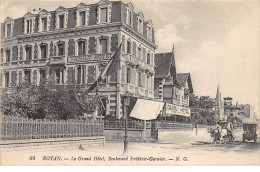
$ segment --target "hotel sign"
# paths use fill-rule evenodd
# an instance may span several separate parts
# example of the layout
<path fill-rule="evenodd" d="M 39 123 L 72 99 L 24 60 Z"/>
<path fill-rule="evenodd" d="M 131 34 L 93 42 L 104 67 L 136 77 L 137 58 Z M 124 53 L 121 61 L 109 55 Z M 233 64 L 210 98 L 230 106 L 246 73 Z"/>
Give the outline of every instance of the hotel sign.
<path fill-rule="evenodd" d="M 86 55 L 76 56 L 68 57 L 68 63 L 83 62 L 94 61 L 103 60 L 107 60 L 111 59 L 112 55 L 111 53 L 107 54 L 92 54 Z"/>
<path fill-rule="evenodd" d="M 166 114 L 169 115 L 179 115 L 183 116 L 190 117 L 190 108 L 180 106 L 167 103 L 166 104 Z"/>

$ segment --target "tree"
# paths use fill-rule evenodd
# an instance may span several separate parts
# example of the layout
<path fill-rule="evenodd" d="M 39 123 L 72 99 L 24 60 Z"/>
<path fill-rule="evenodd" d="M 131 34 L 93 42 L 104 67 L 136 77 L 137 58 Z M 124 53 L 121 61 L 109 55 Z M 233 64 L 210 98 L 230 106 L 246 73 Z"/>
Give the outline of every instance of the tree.
<path fill-rule="evenodd" d="M 56 85 L 54 80 L 44 80 L 40 82 L 39 87 L 29 83 L 23 83 L 17 86 L 10 88 L 6 89 L 2 97 L 2 108 L 5 115 L 17 115 L 37 119 L 49 118 L 50 119 L 66 119 L 77 118 L 82 115 L 84 112 L 88 113 L 93 112 L 97 109 L 100 101 L 98 95 L 91 95 L 86 92 L 79 89 L 74 86 L 64 86 Z"/>

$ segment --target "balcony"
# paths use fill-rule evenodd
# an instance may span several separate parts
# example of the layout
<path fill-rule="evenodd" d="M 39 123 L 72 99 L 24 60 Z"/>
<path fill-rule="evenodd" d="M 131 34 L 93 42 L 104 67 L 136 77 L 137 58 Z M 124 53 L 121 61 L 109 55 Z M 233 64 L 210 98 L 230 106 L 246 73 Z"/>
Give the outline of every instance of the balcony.
<path fill-rule="evenodd" d="M 135 94 L 135 86 L 131 84 L 125 84 L 125 90 L 126 92 Z"/>
<path fill-rule="evenodd" d="M 152 65 L 145 63 L 144 65 L 147 70 L 151 73 L 153 74 L 154 72 L 154 67 Z"/>
<path fill-rule="evenodd" d="M 139 95 L 142 96 L 146 96 L 145 89 L 146 88 L 139 87 Z"/>
<path fill-rule="evenodd" d="M 52 56 L 50 59 L 50 65 L 55 64 L 65 64 L 66 62 L 66 56 L 64 55 L 60 56 Z"/>
<path fill-rule="evenodd" d="M 150 90 L 146 90 L 145 93 L 146 91 L 146 96 L 150 98 L 153 98 L 154 96 L 154 92 Z"/>
<path fill-rule="evenodd" d="M 123 55 L 125 62 L 131 65 L 135 65 L 134 66 L 138 64 L 138 62 L 137 58 L 129 54 L 123 54 Z"/>

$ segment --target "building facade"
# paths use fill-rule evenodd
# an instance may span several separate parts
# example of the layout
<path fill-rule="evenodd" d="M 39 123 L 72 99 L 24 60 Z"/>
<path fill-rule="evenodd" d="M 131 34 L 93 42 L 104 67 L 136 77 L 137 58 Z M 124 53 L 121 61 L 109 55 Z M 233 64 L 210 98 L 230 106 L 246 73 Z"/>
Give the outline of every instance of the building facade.
<path fill-rule="evenodd" d="M 103 70 L 110 59 L 122 42 L 120 57 L 120 68 L 118 72 L 114 74 L 108 75 L 98 88 L 99 93 L 106 99 L 105 104 L 105 115 L 111 114 L 120 118 L 122 114 L 121 96 L 127 93 L 134 96 L 149 99 L 154 99 L 154 54 L 156 49 L 153 24 L 151 20 L 145 20 L 142 12 L 136 13 L 132 4 L 105 0 L 101 0 L 98 4 L 90 4 L 80 3 L 78 6 L 70 8 L 59 7 L 54 11 L 49 11 L 41 9 L 26 13 L 23 17 L 16 19 L 7 17 L 1 25 L 2 29 L 1 38 L 1 69 L 0 84 L 1 88 L 5 88 L 12 87 L 26 81 L 39 86 L 41 79 L 54 79 L 57 85 L 72 85 L 74 84 L 86 89 L 92 84 Z"/>
<path fill-rule="evenodd" d="M 155 53 L 155 62 L 156 70 L 155 68 L 154 87 L 154 99 L 158 101 L 162 101 L 166 102 L 166 114 L 171 115 L 177 115 L 189 117 L 190 116 L 189 101 L 189 93 L 193 93 L 193 89 L 190 74 L 188 73 L 178 73 L 177 75 L 176 69 L 174 53 L 174 45 L 172 51 L 173 52 L 165 53 Z"/>

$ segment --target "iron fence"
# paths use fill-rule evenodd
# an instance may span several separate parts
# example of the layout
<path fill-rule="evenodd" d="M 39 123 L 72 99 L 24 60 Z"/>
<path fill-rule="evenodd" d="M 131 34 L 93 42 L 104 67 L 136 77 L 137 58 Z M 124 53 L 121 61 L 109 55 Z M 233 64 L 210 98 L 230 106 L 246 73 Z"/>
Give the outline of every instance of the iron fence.
<path fill-rule="evenodd" d="M 92 120 L 55 120 L 37 119 L 33 120 L 33 119 L 24 118 L 13 116 L 3 116 L 1 120 L 2 120 L 1 125 L 1 137 L 0 135 L 1 140 L 16 140 L 35 139 L 58 138 L 84 137 L 95 136 L 103 136 L 103 130 L 104 126 L 103 121 L 96 120 L 90 121 Z"/>

